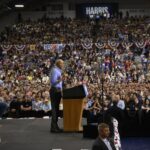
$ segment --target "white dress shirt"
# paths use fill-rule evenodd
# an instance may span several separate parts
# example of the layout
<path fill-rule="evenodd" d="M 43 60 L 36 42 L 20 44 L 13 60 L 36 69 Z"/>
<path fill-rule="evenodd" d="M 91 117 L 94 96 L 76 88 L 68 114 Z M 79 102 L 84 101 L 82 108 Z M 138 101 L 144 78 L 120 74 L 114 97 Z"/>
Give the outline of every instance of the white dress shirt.
<path fill-rule="evenodd" d="M 104 138 L 106 139 L 102 139 L 106 146 L 107 146 L 108 150 L 112 150 L 112 148 L 109 141 L 107 140 L 109 139 Z"/>

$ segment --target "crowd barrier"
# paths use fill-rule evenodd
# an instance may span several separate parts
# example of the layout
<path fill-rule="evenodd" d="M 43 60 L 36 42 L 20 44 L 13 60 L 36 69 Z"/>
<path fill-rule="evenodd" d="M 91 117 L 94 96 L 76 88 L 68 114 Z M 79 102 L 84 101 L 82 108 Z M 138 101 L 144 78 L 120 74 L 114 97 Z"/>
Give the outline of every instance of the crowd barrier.
<path fill-rule="evenodd" d="M 123 117 L 119 123 L 119 130 L 121 137 L 136 137 L 140 136 L 145 137 L 150 137 L 150 111 L 148 112 L 147 112 L 144 110 L 140 110 L 136 111 L 123 111 Z M 84 131 L 83 132 L 83 136 L 89 138 L 96 138 L 97 136 L 97 129 L 98 121 L 99 123 L 104 121 L 105 123 L 105 120 L 103 120 L 103 116 L 102 114 L 98 116 L 96 116 L 89 124 L 87 121 L 87 124 L 83 126 Z M 51 111 L 50 111 L 46 113 L 42 111 L 37 111 L 39 112 L 34 111 L 31 111 L 27 112 L 23 112 L 15 113 L 9 112 L 2 117 L 5 118 L 9 118 L 9 117 L 13 118 L 32 117 L 41 118 L 45 116 L 51 116 Z M 88 119 L 87 112 L 84 111 L 83 113 L 83 117 Z M 63 112 L 61 109 L 59 116 L 59 117 L 63 117 Z M 119 116 L 116 116 L 116 118 L 119 118 Z"/>
<path fill-rule="evenodd" d="M 150 112 L 146 112 L 145 110 L 141 110 L 137 111 L 123 111 L 123 117 L 119 122 L 119 132 L 121 137 L 150 137 Z M 83 126 L 83 137 L 88 138 L 96 138 L 98 136 L 98 132 L 97 127 L 98 123 L 97 120 L 100 120 L 105 122 L 107 120 L 103 120 L 103 115 L 100 115 L 101 118 L 94 118 L 93 123 L 92 121 L 88 124 Z M 119 116 L 115 116 L 118 117 L 119 119 Z"/>

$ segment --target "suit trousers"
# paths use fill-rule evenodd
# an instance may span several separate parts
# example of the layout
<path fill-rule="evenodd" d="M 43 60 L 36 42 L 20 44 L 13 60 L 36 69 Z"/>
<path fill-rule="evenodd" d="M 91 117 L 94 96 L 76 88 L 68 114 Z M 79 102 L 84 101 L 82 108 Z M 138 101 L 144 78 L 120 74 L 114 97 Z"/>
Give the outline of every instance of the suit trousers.
<path fill-rule="evenodd" d="M 50 90 L 51 105 L 52 109 L 51 114 L 52 112 L 51 116 L 52 114 L 51 125 L 51 129 L 57 129 L 58 127 L 58 123 L 57 125 L 59 114 L 59 106 L 61 99 L 61 91 L 54 87 L 53 86 Z"/>

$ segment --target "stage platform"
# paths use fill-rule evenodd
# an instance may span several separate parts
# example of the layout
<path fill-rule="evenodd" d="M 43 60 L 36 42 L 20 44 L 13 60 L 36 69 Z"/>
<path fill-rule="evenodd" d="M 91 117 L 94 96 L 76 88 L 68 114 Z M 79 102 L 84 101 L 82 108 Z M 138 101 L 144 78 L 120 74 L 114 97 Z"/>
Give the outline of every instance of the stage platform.
<path fill-rule="evenodd" d="M 83 134 L 81 133 L 57 133 L 53 134 L 49 132 L 50 128 L 50 119 L 12 119 L 10 120 L 6 119 L 4 120 L 0 120 L 0 150 L 50 150 L 54 149 L 59 150 L 91 150 L 91 146 L 94 140 L 92 139 L 87 139 L 83 138 Z M 128 138 L 126 139 L 122 139 L 123 150 L 150 150 L 150 138 Z M 59 119 L 60 127 L 63 127 L 63 119 Z M 86 120 L 83 120 L 83 125 L 85 121 Z"/>
<path fill-rule="evenodd" d="M 83 137 L 82 133 L 50 133 L 50 120 L 48 119 L 15 119 L 11 120 L 0 120 L 0 135 L 1 141 L 0 146 L 0 150 L 47 150 L 56 149 L 71 150 L 90 149 L 93 140 L 87 139 L 83 139 Z M 59 119 L 60 127 L 63 127 L 62 119 Z"/>

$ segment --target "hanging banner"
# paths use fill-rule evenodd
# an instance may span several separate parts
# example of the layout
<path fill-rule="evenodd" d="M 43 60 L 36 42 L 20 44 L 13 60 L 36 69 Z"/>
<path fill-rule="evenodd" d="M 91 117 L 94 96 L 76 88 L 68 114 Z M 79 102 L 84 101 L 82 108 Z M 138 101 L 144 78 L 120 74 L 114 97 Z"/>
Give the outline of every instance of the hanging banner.
<path fill-rule="evenodd" d="M 147 43 L 145 42 L 147 41 L 142 41 L 144 40 L 135 42 L 135 45 L 139 48 L 145 48 Z"/>
<path fill-rule="evenodd" d="M 50 50 L 51 48 L 51 44 L 43 44 L 43 49 L 46 50 Z"/>
<path fill-rule="evenodd" d="M 0 45 L 2 49 L 2 50 L 7 51 L 8 51 L 13 47 L 17 50 L 24 50 L 26 47 L 30 49 L 30 50 L 34 50 L 40 46 L 43 47 L 44 50 L 56 51 L 60 53 L 64 48 L 67 44 L 71 49 L 75 48 L 73 47 L 77 45 L 79 46 L 81 44 L 81 46 L 85 49 L 92 49 L 93 44 L 99 49 L 107 48 L 105 47 L 108 46 L 113 49 L 117 49 L 117 46 L 118 48 L 119 44 L 121 44 L 123 48 L 127 49 L 131 49 L 130 48 L 134 43 L 137 48 L 144 48 L 147 46 L 145 45 L 150 45 L 150 40 L 148 39 L 144 41 L 145 40 L 137 41 L 133 42 L 135 43 L 124 41 L 120 42 L 116 40 L 113 40 L 103 41 L 99 39 L 95 42 L 97 43 L 93 43 L 91 39 L 87 38 L 86 39 L 82 39 L 81 42 L 81 43 L 76 43 L 60 44 L 34 44 L 24 45 L 26 44 L 20 45 L 18 44 L 14 45 L 10 45 L 2 44 Z"/>
<path fill-rule="evenodd" d="M 81 44 L 84 49 L 91 49 L 93 44 L 91 39 L 85 38 L 87 39 L 81 40 Z"/>
<path fill-rule="evenodd" d="M 57 44 L 57 49 L 56 47 L 57 52 L 60 52 L 58 53 L 62 52 L 63 48 L 64 50 L 65 44 Z"/>
<path fill-rule="evenodd" d="M 57 44 L 50 44 L 50 49 L 51 51 L 55 51 L 57 48 Z"/>
<path fill-rule="evenodd" d="M 106 46 L 106 42 L 99 40 L 98 38 L 95 44 L 95 45 L 98 49 L 102 49 Z"/>
<path fill-rule="evenodd" d="M 123 48 L 126 48 L 128 51 L 130 48 L 133 44 L 134 43 L 128 42 L 123 41 L 122 44 Z"/>
<path fill-rule="evenodd" d="M 27 45 L 14 45 L 14 48 L 17 50 L 24 50 L 26 46 Z"/>
<path fill-rule="evenodd" d="M 2 50 L 7 51 L 9 51 L 12 47 L 12 45 L 1 45 Z"/>
<path fill-rule="evenodd" d="M 119 42 L 114 40 L 108 40 L 108 44 L 112 49 L 116 49 L 119 45 Z"/>

